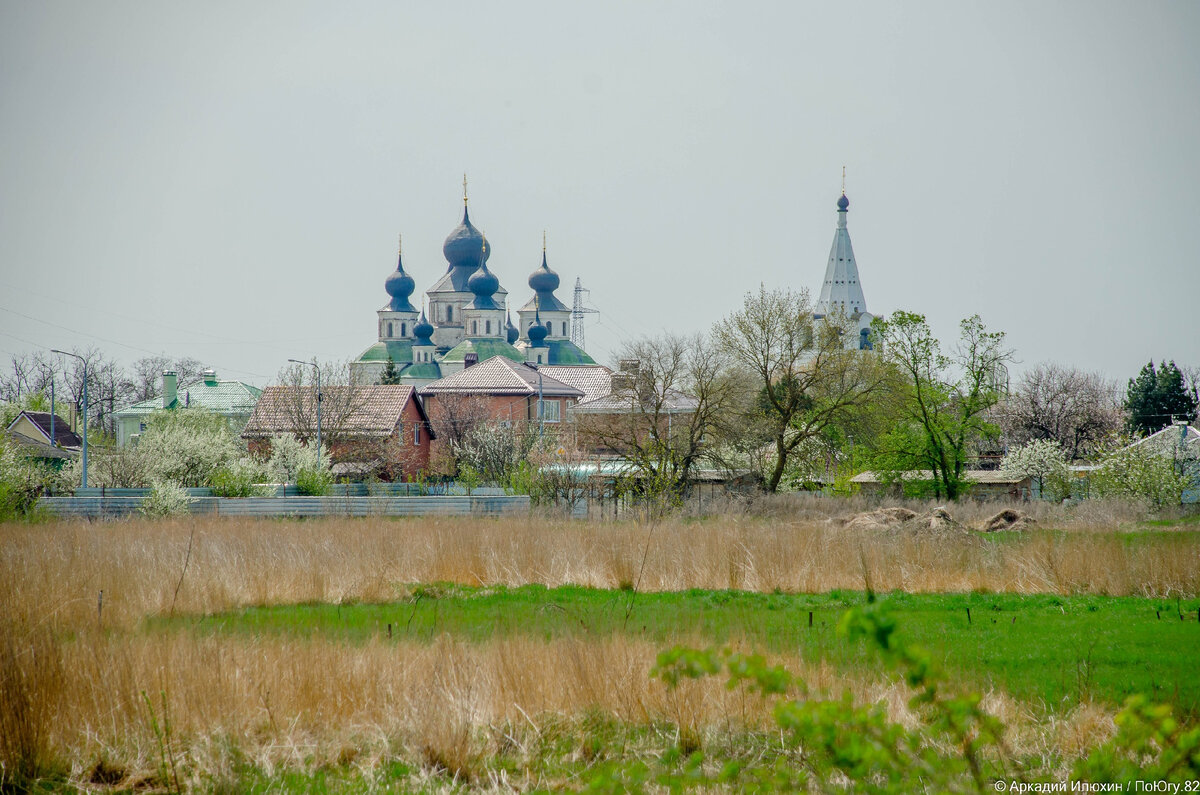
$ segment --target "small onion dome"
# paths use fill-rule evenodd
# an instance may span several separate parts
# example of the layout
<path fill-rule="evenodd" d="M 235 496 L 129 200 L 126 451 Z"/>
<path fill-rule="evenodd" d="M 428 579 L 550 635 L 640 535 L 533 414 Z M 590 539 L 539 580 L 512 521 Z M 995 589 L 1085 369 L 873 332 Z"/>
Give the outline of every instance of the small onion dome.
<path fill-rule="evenodd" d="M 412 308 L 408 300 L 415 290 L 415 283 L 413 278 L 403 270 L 402 262 L 398 257 L 397 269 L 385 279 L 385 290 L 392 297 L 391 308 L 397 311 L 411 310 Z"/>
<path fill-rule="evenodd" d="M 429 323 L 423 309 L 418 322 L 413 328 L 417 344 L 424 345 L 432 345 L 431 336 L 434 331 L 433 325 Z"/>
<path fill-rule="evenodd" d="M 552 292 L 558 288 L 560 284 L 560 279 L 557 273 L 550 269 L 547 263 L 545 251 L 544 250 L 542 264 L 530 276 L 528 280 L 528 284 L 530 288 L 539 293 L 548 292 Z"/>
<path fill-rule="evenodd" d="M 508 315 L 506 321 L 506 336 L 509 344 L 515 344 L 519 338 L 519 330 L 513 323 L 511 319 L 511 315 Z"/>
<path fill-rule="evenodd" d="M 478 268 L 470 277 L 467 283 L 468 289 L 478 297 L 490 299 L 499 289 L 499 279 L 487 269 L 485 261 Z"/>
<path fill-rule="evenodd" d="M 844 193 L 837 201 L 837 205 L 839 212 L 843 212 L 847 211 L 849 204 L 848 199 Z"/>
<path fill-rule="evenodd" d="M 467 210 L 464 208 L 463 222 L 453 230 L 446 239 L 443 246 L 443 253 L 451 267 L 467 267 L 476 268 L 480 263 L 481 246 L 484 262 L 490 255 L 490 245 L 486 241 L 482 233 L 471 224 Z"/>
<path fill-rule="evenodd" d="M 528 330 L 528 336 L 532 347 L 539 348 L 546 347 L 545 341 L 548 331 L 545 326 L 539 322 L 535 322 Z"/>

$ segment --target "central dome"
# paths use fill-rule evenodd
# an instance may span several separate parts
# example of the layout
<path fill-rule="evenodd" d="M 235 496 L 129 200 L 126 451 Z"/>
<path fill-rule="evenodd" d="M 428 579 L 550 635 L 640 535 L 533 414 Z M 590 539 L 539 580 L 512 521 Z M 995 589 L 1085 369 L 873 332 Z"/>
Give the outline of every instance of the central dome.
<path fill-rule="evenodd" d="M 464 214 L 462 222 L 448 235 L 443 246 L 443 253 L 451 268 L 462 267 L 477 268 L 480 264 L 481 246 L 484 263 L 490 256 L 490 247 L 479 230 L 471 224 L 467 210 L 464 206 Z"/>

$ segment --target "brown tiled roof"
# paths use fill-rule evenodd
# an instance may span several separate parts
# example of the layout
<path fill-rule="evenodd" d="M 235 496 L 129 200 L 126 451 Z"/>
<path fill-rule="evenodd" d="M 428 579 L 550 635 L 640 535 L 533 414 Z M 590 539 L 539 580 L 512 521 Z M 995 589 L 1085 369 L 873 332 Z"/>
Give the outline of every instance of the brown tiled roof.
<path fill-rule="evenodd" d="M 434 395 L 443 393 L 489 395 L 537 395 L 539 391 L 539 370 L 524 364 L 515 362 L 501 356 L 495 356 L 487 360 L 424 386 L 419 389 L 420 395 Z M 581 398 L 585 393 L 581 390 L 553 378 L 543 372 L 540 378 L 540 389 L 543 396 Z"/>
<path fill-rule="evenodd" d="M 400 420 L 405 404 L 415 397 L 413 387 L 406 385 L 376 385 L 356 386 L 333 385 L 322 387 L 324 413 L 332 406 L 352 404 L 352 411 L 343 419 L 331 417 L 326 413 L 323 422 L 337 422 L 337 433 L 366 436 L 386 436 L 391 434 Z M 242 434 L 244 438 L 263 437 L 281 433 L 310 432 L 316 426 L 315 391 L 309 386 L 299 391 L 292 386 L 269 386 L 264 390 L 253 411 Z M 297 414 L 304 418 L 303 428 L 295 427 Z M 428 421 L 418 400 L 416 404 L 423 418 Z"/>
<path fill-rule="evenodd" d="M 610 393 L 598 398 L 577 404 L 572 410 L 577 414 L 627 414 L 652 411 L 652 405 L 645 400 L 639 408 L 639 398 L 635 391 L 627 389 Z M 695 412 L 699 405 L 698 399 L 676 390 L 668 390 L 662 399 L 658 411 L 670 414 L 685 414 Z"/>
<path fill-rule="evenodd" d="M 69 423 L 60 416 L 55 415 L 54 434 L 57 438 L 53 441 L 63 448 L 78 448 L 82 446 L 82 438 L 71 430 Z M 22 411 L 9 427 L 11 429 L 23 415 L 27 418 L 44 434 L 46 440 L 50 441 L 51 413 L 47 412 Z"/>
<path fill-rule="evenodd" d="M 544 365 L 538 368 L 544 375 L 581 390 L 584 394 L 581 401 L 589 401 L 607 395 L 611 392 L 611 370 L 603 365 Z"/>

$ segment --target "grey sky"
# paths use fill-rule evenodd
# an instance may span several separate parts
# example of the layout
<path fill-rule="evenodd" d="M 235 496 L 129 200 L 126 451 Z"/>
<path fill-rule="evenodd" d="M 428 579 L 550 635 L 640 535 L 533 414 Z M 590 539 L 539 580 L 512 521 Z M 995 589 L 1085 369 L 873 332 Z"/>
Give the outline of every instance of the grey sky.
<path fill-rule="evenodd" d="M 1200 285 L 1200 4 L 1089 2 L 1074 3 L 509 3 L 0 3 L 0 352 L 94 344 L 128 362 L 150 352 L 195 356 L 226 375 L 265 384 L 288 358 L 349 359 L 372 343 L 398 233 L 404 234 L 405 263 L 422 293 L 446 268 L 440 244 L 461 217 L 461 174 L 470 175 L 471 217 L 493 244 L 492 269 L 520 307 L 546 231 L 564 302 L 579 275 L 602 314 L 588 326 L 588 350 L 608 362 L 625 336 L 706 329 L 760 283 L 818 291 L 835 225 L 842 165 L 848 167 L 849 223 L 869 308 L 878 315 L 902 308 L 925 313 L 944 341 L 955 335 L 957 319 L 978 312 L 990 327 L 1007 332 L 1024 366 L 1049 359 L 1128 378 L 1150 357 L 1200 365 L 1195 307 Z"/>

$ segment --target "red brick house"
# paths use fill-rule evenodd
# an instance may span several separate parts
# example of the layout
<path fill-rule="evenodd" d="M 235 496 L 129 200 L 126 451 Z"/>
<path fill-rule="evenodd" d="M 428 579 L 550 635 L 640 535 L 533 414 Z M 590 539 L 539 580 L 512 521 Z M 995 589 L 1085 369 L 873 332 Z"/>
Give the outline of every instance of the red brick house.
<path fill-rule="evenodd" d="M 431 441 L 435 437 L 428 416 L 413 387 L 406 385 L 334 385 L 322 387 L 322 442 L 329 450 L 335 473 L 352 477 L 373 474 L 385 480 L 409 480 L 428 468 Z M 272 437 L 282 434 L 292 434 L 306 442 L 316 439 L 315 393 L 311 387 L 269 386 L 258 400 L 242 434 L 252 453 L 268 456 Z"/>
<path fill-rule="evenodd" d="M 466 427 L 484 421 L 515 425 L 526 424 L 540 424 L 549 429 L 557 429 L 568 420 L 568 410 L 585 396 L 585 392 L 540 372 L 538 368 L 500 356 L 495 356 L 481 363 L 469 365 L 463 370 L 419 388 L 419 392 L 434 428 L 446 429 L 444 436 L 452 437 Z M 539 394 L 542 398 L 539 412 Z"/>

